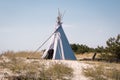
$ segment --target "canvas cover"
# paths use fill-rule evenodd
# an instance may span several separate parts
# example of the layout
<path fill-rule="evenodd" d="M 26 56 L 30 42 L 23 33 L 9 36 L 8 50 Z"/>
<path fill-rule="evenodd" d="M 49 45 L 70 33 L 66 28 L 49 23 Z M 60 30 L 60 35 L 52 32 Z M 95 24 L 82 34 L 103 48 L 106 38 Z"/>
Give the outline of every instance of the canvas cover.
<path fill-rule="evenodd" d="M 72 50 L 70 45 L 64 32 L 61 24 L 58 25 L 56 30 L 51 38 L 52 39 L 50 45 L 46 51 L 44 53 L 42 57 L 44 59 L 52 59 L 57 60 L 55 59 L 60 60 L 76 60 L 76 58 Z"/>

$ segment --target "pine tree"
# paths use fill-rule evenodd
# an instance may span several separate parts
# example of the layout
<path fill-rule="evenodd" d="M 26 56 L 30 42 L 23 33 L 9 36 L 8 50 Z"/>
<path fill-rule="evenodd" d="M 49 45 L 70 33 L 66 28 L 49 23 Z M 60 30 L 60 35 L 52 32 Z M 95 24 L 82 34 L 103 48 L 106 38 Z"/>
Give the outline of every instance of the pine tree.
<path fill-rule="evenodd" d="M 120 59 L 120 34 L 115 38 L 116 37 L 110 38 L 106 41 L 107 46 L 106 49 L 106 50 L 112 54 L 112 56 L 116 57 L 114 58 Z"/>

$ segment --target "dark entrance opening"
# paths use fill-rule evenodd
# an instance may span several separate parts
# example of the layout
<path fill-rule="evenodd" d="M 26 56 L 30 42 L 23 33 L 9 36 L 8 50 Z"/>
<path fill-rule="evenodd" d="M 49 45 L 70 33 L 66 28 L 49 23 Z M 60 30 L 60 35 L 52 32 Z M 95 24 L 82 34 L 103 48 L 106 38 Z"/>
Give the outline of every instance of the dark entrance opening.
<path fill-rule="evenodd" d="M 53 57 L 54 50 L 52 49 L 51 48 L 48 52 L 48 59 L 52 59 Z"/>

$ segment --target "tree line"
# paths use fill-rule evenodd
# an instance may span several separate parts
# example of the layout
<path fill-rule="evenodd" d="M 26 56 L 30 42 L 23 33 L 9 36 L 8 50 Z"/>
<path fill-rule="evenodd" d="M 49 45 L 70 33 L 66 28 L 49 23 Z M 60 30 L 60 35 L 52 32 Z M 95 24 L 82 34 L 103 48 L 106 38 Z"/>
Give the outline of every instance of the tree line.
<path fill-rule="evenodd" d="M 92 52 L 102 53 L 106 51 L 104 47 L 102 46 L 98 46 L 97 48 L 93 48 L 86 46 L 88 45 L 78 44 L 71 44 L 71 47 L 73 51 L 77 54 L 82 54 Z"/>
<path fill-rule="evenodd" d="M 109 59 L 114 59 L 112 58 L 116 59 L 120 59 L 120 34 L 119 34 L 115 37 L 110 37 L 106 42 L 107 47 L 106 45 L 106 47 L 100 46 L 96 47 L 98 48 L 93 48 L 86 46 L 88 45 L 78 44 L 71 44 L 72 50 L 77 54 L 82 54 L 92 52 L 96 53 L 100 53 L 102 58 Z"/>

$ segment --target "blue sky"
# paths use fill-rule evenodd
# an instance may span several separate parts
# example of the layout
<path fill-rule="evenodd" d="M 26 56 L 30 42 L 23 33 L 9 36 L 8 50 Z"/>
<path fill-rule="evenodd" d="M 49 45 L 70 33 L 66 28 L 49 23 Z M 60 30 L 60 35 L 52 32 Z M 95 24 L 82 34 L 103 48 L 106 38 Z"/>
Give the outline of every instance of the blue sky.
<path fill-rule="evenodd" d="M 36 50 L 51 34 L 54 30 L 55 27 L 57 14 L 58 8 L 63 12 L 66 11 L 66 12 L 63 19 L 63 27 L 66 34 L 70 43 L 76 43 L 88 45 L 90 47 L 105 46 L 106 43 L 105 43 L 108 38 L 117 36 L 120 32 L 120 0 L 0 0 L 0 52 L 8 50 L 20 51 L 21 50 Z"/>

